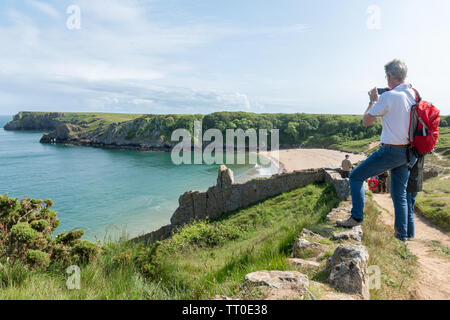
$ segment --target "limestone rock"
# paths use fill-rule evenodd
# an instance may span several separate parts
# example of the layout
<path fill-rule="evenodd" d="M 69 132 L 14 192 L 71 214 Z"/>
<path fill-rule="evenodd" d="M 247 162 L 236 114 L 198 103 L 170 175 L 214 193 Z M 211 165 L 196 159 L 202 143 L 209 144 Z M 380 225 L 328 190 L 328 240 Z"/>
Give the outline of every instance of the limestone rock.
<path fill-rule="evenodd" d="M 58 118 L 64 116 L 64 113 L 45 113 L 41 115 L 31 112 L 20 112 L 13 117 L 13 121 L 8 122 L 4 127 L 5 130 L 55 130 L 58 125 L 62 123 Z"/>
<path fill-rule="evenodd" d="M 341 174 L 338 171 L 334 170 L 325 170 L 325 182 L 326 182 L 332 185 L 335 189 L 338 196 L 341 200 L 345 200 L 349 197 L 350 193 L 350 189 L 349 180 L 347 179 L 342 178 Z"/>
<path fill-rule="evenodd" d="M 245 283 L 257 286 L 267 286 L 273 288 L 281 288 L 293 283 L 304 286 L 309 286 L 309 280 L 307 276 L 299 272 L 295 271 L 268 271 L 264 270 L 262 271 L 258 271 L 245 275 Z"/>
<path fill-rule="evenodd" d="M 316 299 L 319 300 L 361 300 L 361 296 L 354 294 L 350 294 L 339 292 L 338 292 L 332 288 L 327 284 L 322 283 L 314 281 L 310 281 L 310 285 L 309 285 L 308 289 L 314 292 L 317 292 Z"/>
<path fill-rule="evenodd" d="M 266 270 L 250 273 L 245 276 L 245 282 L 248 288 L 257 287 L 262 287 L 264 294 L 264 300 L 295 300 L 309 298 L 314 300 L 314 296 L 308 291 L 309 280 L 307 276 L 296 271 L 264 271 Z"/>
<path fill-rule="evenodd" d="M 57 141 L 67 141 L 73 139 L 77 137 L 77 133 L 82 130 L 79 126 L 66 123 L 65 123 L 58 125 L 56 128 L 56 133 L 55 131 Z"/>
<path fill-rule="evenodd" d="M 430 167 L 428 168 L 424 168 L 423 171 L 423 180 L 426 180 L 439 176 L 440 173 L 438 169 L 434 167 Z"/>
<path fill-rule="evenodd" d="M 193 195 L 194 191 L 188 191 L 179 197 L 179 206 L 174 213 L 171 218 L 171 224 L 176 225 L 181 225 L 186 223 L 190 221 L 194 218 Z"/>
<path fill-rule="evenodd" d="M 299 238 L 295 240 L 293 247 L 293 258 L 303 258 L 308 257 L 317 256 L 322 252 L 326 249 L 325 248 L 322 244 L 315 242 L 310 242 L 305 239 Z"/>
<path fill-rule="evenodd" d="M 324 238 L 320 235 L 309 230 L 305 228 L 301 231 L 300 236 L 302 238 L 308 237 L 311 238 L 323 239 Z"/>
<path fill-rule="evenodd" d="M 326 266 L 326 270 L 331 272 L 330 273 L 328 280 L 331 286 L 345 293 L 362 295 L 360 296 L 364 299 L 370 299 L 368 283 L 369 285 L 368 272 L 367 270 L 368 266 L 369 255 L 366 248 L 361 245 L 340 245 L 335 251 L 332 257 L 328 259 Z"/>
<path fill-rule="evenodd" d="M 316 268 L 320 267 L 320 263 L 315 261 L 313 261 L 297 258 L 291 258 L 287 260 L 289 263 L 295 266 L 305 267 L 312 268 Z"/>
<path fill-rule="evenodd" d="M 222 188 L 229 188 L 234 182 L 234 178 L 233 171 L 229 169 L 224 165 L 220 165 L 217 181 L 217 187 Z"/>
<path fill-rule="evenodd" d="M 333 233 L 333 240 L 339 241 L 348 240 L 354 240 L 360 242 L 362 241 L 363 233 L 361 226 L 356 226 L 352 228 L 352 229 L 338 233 Z"/>
<path fill-rule="evenodd" d="M 351 211 L 350 213 L 351 208 L 349 207 L 342 207 L 338 208 L 334 208 L 327 216 L 327 221 L 330 222 L 335 222 L 339 220 L 344 220 L 348 219 L 351 215 Z"/>

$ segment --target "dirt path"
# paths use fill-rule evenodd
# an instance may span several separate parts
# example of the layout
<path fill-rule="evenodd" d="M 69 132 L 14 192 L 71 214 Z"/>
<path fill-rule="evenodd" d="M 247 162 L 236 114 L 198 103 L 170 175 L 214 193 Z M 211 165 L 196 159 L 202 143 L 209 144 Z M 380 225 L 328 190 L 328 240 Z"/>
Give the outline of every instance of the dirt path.
<path fill-rule="evenodd" d="M 432 225 L 420 215 L 415 215 L 415 229 L 416 239 L 407 242 L 409 250 L 418 257 L 419 267 L 419 276 L 417 289 L 412 294 L 414 298 L 424 300 L 450 300 L 450 259 L 440 256 L 434 252 L 434 248 L 430 245 L 431 241 L 437 241 L 443 246 L 450 247 L 450 237 Z M 374 198 L 382 212 L 382 221 L 393 228 L 394 222 L 394 207 L 390 196 L 386 194 L 374 194 Z"/>

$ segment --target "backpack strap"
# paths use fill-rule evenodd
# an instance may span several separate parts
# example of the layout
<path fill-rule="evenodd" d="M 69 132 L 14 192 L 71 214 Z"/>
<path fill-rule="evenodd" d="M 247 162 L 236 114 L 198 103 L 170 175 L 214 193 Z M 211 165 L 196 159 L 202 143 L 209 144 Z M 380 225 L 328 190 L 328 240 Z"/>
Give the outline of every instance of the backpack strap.
<path fill-rule="evenodd" d="M 422 99 L 419 93 L 416 89 L 412 88 L 413 92 L 414 91 L 417 104 L 418 103 L 420 103 Z"/>

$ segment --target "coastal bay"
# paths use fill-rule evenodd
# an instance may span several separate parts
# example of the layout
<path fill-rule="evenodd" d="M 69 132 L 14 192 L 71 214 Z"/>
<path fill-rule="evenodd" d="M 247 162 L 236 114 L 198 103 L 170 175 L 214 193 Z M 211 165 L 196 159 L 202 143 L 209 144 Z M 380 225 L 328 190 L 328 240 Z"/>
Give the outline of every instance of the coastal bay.
<path fill-rule="evenodd" d="M 61 221 L 58 232 L 71 230 L 75 228 L 84 229 L 87 239 L 104 241 L 107 237 L 116 237 L 126 231 L 130 237 L 151 231 L 167 223 L 178 205 L 178 197 L 186 191 L 191 189 L 204 190 L 216 183 L 218 165 L 189 165 L 177 166 L 172 164 L 170 154 L 165 152 L 141 152 L 130 150 L 113 150 L 81 147 L 63 144 L 43 144 L 38 142 L 42 135 L 42 131 L 5 131 L 2 126 L 13 118 L 10 116 L 0 116 L 0 157 L 2 161 L 0 173 L 0 194 L 8 193 L 10 197 L 51 198 L 54 202 Z M 259 176 L 269 176 L 273 173 L 262 166 L 246 165 L 235 165 L 233 169 L 238 179 L 244 180 Z"/>

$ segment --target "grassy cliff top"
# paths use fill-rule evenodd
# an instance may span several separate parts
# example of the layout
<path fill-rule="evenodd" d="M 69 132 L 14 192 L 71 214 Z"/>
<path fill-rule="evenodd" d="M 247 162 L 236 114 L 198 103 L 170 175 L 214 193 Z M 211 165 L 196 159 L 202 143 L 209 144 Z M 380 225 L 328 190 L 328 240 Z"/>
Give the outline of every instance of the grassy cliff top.
<path fill-rule="evenodd" d="M 303 113 L 285 114 L 252 113 L 244 112 L 218 112 L 204 115 L 200 114 L 191 115 L 175 114 L 142 114 L 70 112 L 19 112 L 10 124 L 28 121 L 43 121 L 69 123 L 80 127 L 80 136 L 96 130 L 100 133 L 111 125 L 116 125 L 118 130 L 126 131 L 126 137 L 131 141 L 154 134 L 160 136 L 162 140 L 167 142 L 172 133 L 175 129 L 184 128 L 192 132 L 195 119 L 203 121 L 203 131 L 214 128 L 218 129 L 224 133 L 226 129 L 268 129 L 279 129 L 280 144 L 286 146 L 318 147 L 336 149 L 352 152 L 368 152 L 372 143 L 379 140 L 381 132 L 381 124 L 378 120 L 372 127 L 363 127 L 362 122 L 362 116 L 354 115 L 308 114 Z M 450 116 L 442 116 L 441 125 L 441 137 L 437 151 L 450 158 Z"/>

